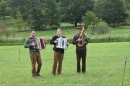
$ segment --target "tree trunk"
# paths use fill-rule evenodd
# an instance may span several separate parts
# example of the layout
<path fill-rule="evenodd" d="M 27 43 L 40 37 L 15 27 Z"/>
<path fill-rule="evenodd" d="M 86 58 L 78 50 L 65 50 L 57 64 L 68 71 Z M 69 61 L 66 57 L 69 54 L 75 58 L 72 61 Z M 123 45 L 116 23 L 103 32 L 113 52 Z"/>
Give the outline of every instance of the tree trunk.
<path fill-rule="evenodd" d="M 77 27 L 77 22 L 75 21 L 74 25 L 75 24 L 74 26 Z"/>
<path fill-rule="evenodd" d="M 5 20 L 5 15 L 3 18 L 4 22 Z"/>
<path fill-rule="evenodd" d="M 114 29 L 116 25 L 114 24 L 116 23 L 113 23 L 113 27 Z"/>

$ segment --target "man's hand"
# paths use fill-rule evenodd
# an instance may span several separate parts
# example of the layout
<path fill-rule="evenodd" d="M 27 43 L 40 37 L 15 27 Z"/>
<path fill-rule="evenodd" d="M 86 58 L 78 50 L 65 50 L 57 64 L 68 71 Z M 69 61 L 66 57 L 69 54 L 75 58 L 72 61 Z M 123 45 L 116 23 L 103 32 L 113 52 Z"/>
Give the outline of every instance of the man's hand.
<path fill-rule="evenodd" d="M 69 46 L 69 42 L 67 42 L 67 46 Z"/>
<path fill-rule="evenodd" d="M 36 46 L 36 44 L 34 42 L 30 45 L 35 46 Z"/>
<path fill-rule="evenodd" d="M 85 42 L 84 40 L 83 44 L 87 44 L 86 40 Z"/>
<path fill-rule="evenodd" d="M 54 43 L 58 43 L 58 40 L 55 40 Z"/>
<path fill-rule="evenodd" d="M 83 40 L 79 38 L 79 39 L 76 40 L 79 42 L 81 42 Z"/>

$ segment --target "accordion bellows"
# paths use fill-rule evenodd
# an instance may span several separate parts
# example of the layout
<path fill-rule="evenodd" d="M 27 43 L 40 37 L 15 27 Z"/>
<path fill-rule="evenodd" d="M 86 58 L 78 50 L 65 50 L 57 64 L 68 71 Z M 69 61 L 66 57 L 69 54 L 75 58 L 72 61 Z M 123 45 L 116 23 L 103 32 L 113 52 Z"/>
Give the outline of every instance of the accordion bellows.
<path fill-rule="evenodd" d="M 58 38 L 58 43 L 57 48 L 66 49 L 67 49 L 67 38 Z"/>
<path fill-rule="evenodd" d="M 42 50 L 40 49 L 45 49 L 46 45 L 44 38 L 36 38 L 36 46 L 37 44 L 36 49 Z"/>

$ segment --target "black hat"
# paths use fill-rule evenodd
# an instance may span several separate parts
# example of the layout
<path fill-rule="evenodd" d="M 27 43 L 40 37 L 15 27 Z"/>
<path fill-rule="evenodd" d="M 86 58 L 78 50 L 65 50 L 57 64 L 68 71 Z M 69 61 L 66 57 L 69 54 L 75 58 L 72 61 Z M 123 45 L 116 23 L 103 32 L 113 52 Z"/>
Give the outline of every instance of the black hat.
<path fill-rule="evenodd" d="M 80 26 L 78 26 L 77 29 L 82 29 L 82 27 Z"/>

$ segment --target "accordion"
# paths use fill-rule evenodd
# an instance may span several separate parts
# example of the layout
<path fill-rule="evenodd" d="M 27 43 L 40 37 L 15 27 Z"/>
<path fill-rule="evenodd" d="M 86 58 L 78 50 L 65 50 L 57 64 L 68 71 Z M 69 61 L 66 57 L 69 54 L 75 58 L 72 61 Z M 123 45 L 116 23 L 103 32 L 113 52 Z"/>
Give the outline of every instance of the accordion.
<path fill-rule="evenodd" d="M 56 47 L 59 48 L 63 49 L 67 49 L 67 38 L 58 38 L 57 40 L 58 42 Z"/>
<path fill-rule="evenodd" d="M 45 49 L 46 45 L 44 38 L 36 38 L 35 41 L 36 45 L 36 49 L 41 50 L 41 49 Z"/>

